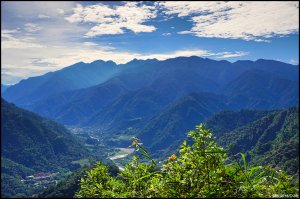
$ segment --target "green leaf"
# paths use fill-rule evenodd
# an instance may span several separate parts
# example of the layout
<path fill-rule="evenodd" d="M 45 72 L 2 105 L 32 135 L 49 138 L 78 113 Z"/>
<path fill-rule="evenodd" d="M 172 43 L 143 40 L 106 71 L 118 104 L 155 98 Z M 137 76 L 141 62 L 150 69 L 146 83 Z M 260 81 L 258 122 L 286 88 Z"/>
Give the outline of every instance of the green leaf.
<path fill-rule="evenodd" d="M 147 158 L 150 159 L 152 158 L 147 154 L 142 152 L 141 151 L 141 155 L 142 155 Z"/>
<path fill-rule="evenodd" d="M 147 150 L 143 147 L 140 145 L 138 145 L 139 147 L 140 148 L 146 153 L 148 154 Z"/>
<path fill-rule="evenodd" d="M 238 153 L 241 154 L 244 166 L 246 172 L 247 168 L 247 164 L 245 156 L 243 153 Z"/>
<path fill-rule="evenodd" d="M 178 193 L 173 189 L 171 187 L 170 191 L 174 194 Z"/>
<path fill-rule="evenodd" d="M 229 146 L 229 151 L 231 151 L 234 146 L 234 144 L 232 142 Z"/>

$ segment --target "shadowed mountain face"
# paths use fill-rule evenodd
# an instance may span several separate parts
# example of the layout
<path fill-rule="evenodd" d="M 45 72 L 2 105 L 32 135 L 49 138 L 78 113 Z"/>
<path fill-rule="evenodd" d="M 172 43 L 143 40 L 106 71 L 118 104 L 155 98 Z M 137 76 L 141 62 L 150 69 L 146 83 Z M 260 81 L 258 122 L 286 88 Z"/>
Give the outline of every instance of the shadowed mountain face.
<path fill-rule="evenodd" d="M 1 93 L 3 93 L 6 89 L 10 87 L 10 85 L 7 85 L 1 84 Z"/>
<path fill-rule="evenodd" d="M 222 109 L 237 110 L 244 108 L 257 109 L 269 109 L 284 108 L 297 105 L 299 101 L 298 96 L 298 66 L 270 60 L 240 61 L 233 63 L 226 61 L 217 61 L 193 56 L 191 57 L 180 57 L 162 61 L 154 60 L 134 60 L 126 64 L 116 65 L 112 62 L 97 61 L 90 64 L 79 63 L 59 71 L 23 81 L 4 92 L 4 97 L 20 106 L 67 125 L 82 126 L 90 126 L 100 128 L 109 133 L 119 132 L 130 127 L 136 128 L 140 131 L 156 118 L 163 113 L 192 93 L 198 93 L 202 96 L 206 95 L 213 96 L 217 104 L 223 103 L 221 109 L 213 109 L 206 107 L 207 112 L 211 114 Z M 58 82 L 69 81 L 63 77 L 73 78 L 79 81 L 86 79 L 97 79 L 99 84 L 91 86 L 81 83 L 81 89 L 75 89 L 76 85 L 64 90 L 47 92 L 46 82 L 51 80 L 53 87 L 60 87 Z M 83 68 L 94 68 L 103 71 L 98 73 L 80 73 Z M 34 92 L 27 92 L 25 96 L 17 90 L 22 88 L 22 93 L 31 89 L 30 81 L 35 81 Z M 58 74 L 65 74 L 65 70 L 69 71 L 67 75 L 61 76 Z M 40 91 L 40 97 L 36 97 Z M 98 74 L 99 79 L 95 78 Z M 96 80 L 92 82 L 96 84 Z M 47 93 L 47 97 L 43 93 Z"/>
<path fill-rule="evenodd" d="M 253 111 L 245 110 L 238 112 L 227 111 L 215 115 L 206 122 L 208 128 L 211 128 L 215 135 L 218 143 L 227 148 L 231 144 L 233 144 L 233 152 L 241 152 L 245 153 L 249 163 L 253 165 L 265 165 L 270 164 L 275 167 L 276 166 L 286 171 L 292 175 L 299 175 L 299 108 L 290 108 L 285 110 L 273 111 Z"/>
<path fill-rule="evenodd" d="M 168 147 L 178 140 L 183 140 L 186 136 L 185 132 L 187 132 L 201 122 L 205 121 L 207 119 L 214 113 L 228 108 L 224 100 L 222 100 L 223 96 L 207 93 L 193 93 L 193 94 L 186 96 L 179 100 L 173 103 L 154 117 L 150 119 L 141 132 L 139 136 L 143 142 L 150 150 L 155 151 L 162 149 L 164 149 Z"/>
<path fill-rule="evenodd" d="M 30 197 L 39 190 L 36 186 L 23 181 L 28 176 L 34 175 L 42 172 L 47 173 L 54 173 L 64 175 L 63 173 L 79 167 L 75 165 L 71 162 L 85 157 L 90 156 L 90 152 L 85 147 L 83 143 L 72 135 L 65 127 L 57 123 L 41 117 L 36 114 L 17 107 L 13 104 L 7 102 L 1 97 L 1 197 Z"/>
<path fill-rule="evenodd" d="M 263 165 L 270 164 L 275 167 L 282 169 L 293 175 L 299 175 L 299 108 L 293 108 L 278 110 L 267 111 L 259 110 L 223 111 L 212 114 L 212 112 L 226 107 L 219 99 L 212 96 L 204 98 L 200 95 L 193 95 L 183 98 L 180 103 L 172 105 L 168 109 L 152 119 L 145 127 L 138 136 L 142 141 L 145 147 L 149 150 L 154 157 L 165 158 L 178 151 L 175 151 L 183 141 L 188 131 L 192 129 L 201 122 L 206 123 L 206 127 L 210 129 L 215 137 L 216 142 L 225 148 L 229 148 L 229 144 L 233 144 L 233 153 L 241 152 L 246 153 L 247 161 L 250 165 Z"/>
<path fill-rule="evenodd" d="M 87 154 L 87 152 L 82 143 L 78 140 L 63 126 L 54 122 L 41 117 L 31 112 L 19 108 L 14 105 L 9 103 L 2 99 L 1 100 L 1 157 L 5 158 L 29 168 L 39 171 L 47 171 L 55 169 L 59 167 L 68 167 L 72 160 L 77 160 Z"/>
<path fill-rule="evenodd" d="M 240 76 L 229 83 L 228 83 L 224 89 L 224 93 L 228 98 L 230 102 L 232 109 L 250 108 L 259 109 L 272 109 L 281 107 L 283 108 L 298 104 L 299 87 L 298 82 L 293 80 L 285 79 L 278 77 L 271 73 L 260 70 L 250 70 L 243 73 Z"/>

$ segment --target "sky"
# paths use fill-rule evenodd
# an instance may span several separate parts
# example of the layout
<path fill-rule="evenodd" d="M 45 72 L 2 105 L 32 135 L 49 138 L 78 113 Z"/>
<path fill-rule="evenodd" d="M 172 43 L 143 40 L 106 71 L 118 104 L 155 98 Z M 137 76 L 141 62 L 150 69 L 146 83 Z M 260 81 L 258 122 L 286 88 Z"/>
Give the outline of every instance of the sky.
<path fill-rule="evenodd" d="M 29 77 L 41 75 L 50 71 L 54 71 L 81 61 L 88 63 L 97 60 L 111 60 L 119 64 L 128 62 L 133 59 L 143 59 L 156 58 L 160 60 L 181 56 L 198 56 L 218 60 L 227 60 L 231 62 L 242 60 L 272 59 L 295 65 L 299 65 L 299 2 L 295 1 L 205 1 L 145 1 L 141 2 L 111 1 L 24 1 L 1 1 L 1 84 L 14 84 Z"/>

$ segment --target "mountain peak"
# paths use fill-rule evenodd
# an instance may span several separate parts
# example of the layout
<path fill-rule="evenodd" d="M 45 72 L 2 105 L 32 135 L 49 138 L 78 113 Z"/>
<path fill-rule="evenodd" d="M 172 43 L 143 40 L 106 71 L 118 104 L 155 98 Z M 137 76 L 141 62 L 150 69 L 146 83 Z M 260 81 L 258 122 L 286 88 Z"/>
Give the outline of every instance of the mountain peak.
<path fill-rule="evenodd" d="M 96 60 L 90 63 L 91 64 L 106 64 L 104 63 L 108 64 L 111 64 L 116 65 L 116 63 L 110 60 L 106 61 L 102 60 Z"/>
<path fill-rule="evenodd" d="M 125 64 L 139 63 L 143 62 L 146 63 L 150 62 L 159 61 L 159 60 L 155 58 L 151 59 L 144 59 L 146 60 L 140 59 L 135 58 L 130 61 Z"/>

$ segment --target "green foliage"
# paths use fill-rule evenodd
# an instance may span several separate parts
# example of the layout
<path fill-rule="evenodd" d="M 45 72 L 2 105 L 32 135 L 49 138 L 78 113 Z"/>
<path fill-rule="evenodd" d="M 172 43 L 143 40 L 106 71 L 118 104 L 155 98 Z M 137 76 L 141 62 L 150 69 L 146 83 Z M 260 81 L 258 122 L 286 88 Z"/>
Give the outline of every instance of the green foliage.
<path fill-rule="evenodd" d="M 291 177 L 284 172 L 279 172 L 270 167 L 257 166 L 253 167 L 248 166 L 244 154 L 240 153 L 236 154 L 232 154 L 229 150 L 225 150 L 217 145 L 212 138 L 211 132 L 205 128 L 202 123 L 194 130 L 189 132 L 188 136 L 194 141 L 190 146 L 185 140 L 179 149 L 178 156 L 175 153 L 166 160 L 162 167 L 158 167 L 154 160 L 150 157 L 146 149 L 142 147 L 134 139 L 133 144 L 139 149 L 143 156 L 150 160 L 150 163 L 142 163 L 137 156 L 134 156 L 130 163 L 126 165 L 125 170 L 121 171 L 117 177 L 110 176 L 106 167 L 99 163 L 97 167 L 87 173 L 87 177 L 81 179 L 80 190 L 76 193 L 76 197 L 92 197 L 96 198 L 105 197 L 203 197 L 273 197 L 277 194 L 283 194 L 295 197 L 298 197 L 298 185 L 291 185 Z M 228 164 L 224 163 L 229 159 L 233 159 L 235 163 Z M 241 156 L 243 167 L 240 163 L 238 156 Z"/>
<path fill-rule="evenodd" d="M 5 158 L 1 157 L 1 173 L 4 174 L 12 175 L 17 176 L 24 178 L 29 175 L 32 175 L 34 172 L 34 170 L 33 170 L 15 162 Z"/>
<path fill-rule="evenodd" d="M 192 93 L 174 102 L 164 109 L 158 114 L 156 115 L 147 122 L 138 135 L 143 141 L 143 143 L 154 155 L 154 157 L 159 157 L 166 156 L 172 151 L 178 147 L 184 139 L 186 135 L 181 132 L 186 132 L 194 128 L 198 124 L 203 121 L 209 118 L 214 113 L 228 108 L 225 103 L 224 96 L 207 93 Z"/>
<path fill-rule="evenodd" d="M 47 189 L 38 195 L 38 198 L 72 198 L 75 194 L 75 192 L 79 190 L 79 182 L 81 178 L 88 170 L 92 169 L 92 167 L 86 166 L 83 167 L 75 171 L 64 180 L 60 182 L 55 186 L 47 188 Z"/>
<path fill-rule="evenodd" d="M 36 186 L 25 184 L 28 183 L 21 180 L 28 176 L 40 172 L 58 172 L 63 168 L 64 172 L 60 172 L 60 175 L 66 173 L 65 171 L 75 169 L 76 165 L 71 163 L 71 161 L 80 159 L 88 155 L 89 155 L 82 142 L 75 137 L 63 126 L 47 119 L 41 117 L 33 113 L 19 108 L 14 105 L 7 102 L 1 98 L 1 183 L 1 195 L 9 197 L 30 197 L 34 194 L 40 192 L 43 188 L 40 186 Z"/>
<path fill-rule="evenodd" d="M 72 198 L 76 195 L 74 194 L 79 191 L 81 179 L 85 177 L 87 171 L 91 170 L 97 166 L 96 162 L 91 164 L 92 165 L 85 165 L 82 167 L 78 169 L 73 172 L 64 179 L 60 181 L 57 185 L 49 187 L 45 190 L 40 193 L 35 197 L 39 198 Z M 108 169 L 108 173 L 112 176 L 116 176 L 119 172 L 118 167 L 115 166 L 110 164 L 105 163 L 106 166 L 107 164 Z"/>
<path fill-rule="evenodd" d="M 293 175 L 298 178 L 299 174 L 299 109 L 296 107 L 278 111 L 242 111 L 234 113 L 235 112 L 224 112 L 216 115 L 206 122 L 207 126 L 213 130 L 216 137 L 216 142 L 223 147 L 227 147 L 231 144 L 234 144 L 233 152 L 243 152 L 250 165 L 264 165 L 269 164 L 279 169 L 285 170 L 288 174 Z M 243 119 L 246 115 L 248 119 Z M 237 124 L 236 126 L 229 123 Z M 218 132 L 220 129 L 222 133 Z"/>
<path fill-rule="evenodd" d="M 88 155 L 88 152 L 81 141 L 74 136 L 63 126 L 57 123 L 39 116 L 29 111 L 16 107 L 16 106 L 1 99 L 1 141 L 2 147 L 1 156 L 11 160 L 26 167 L 39 171 L 45 171 L 45 172 L 57 170 L 59 167 L 68 168 L 71 161 L 80 159 Z"/>

